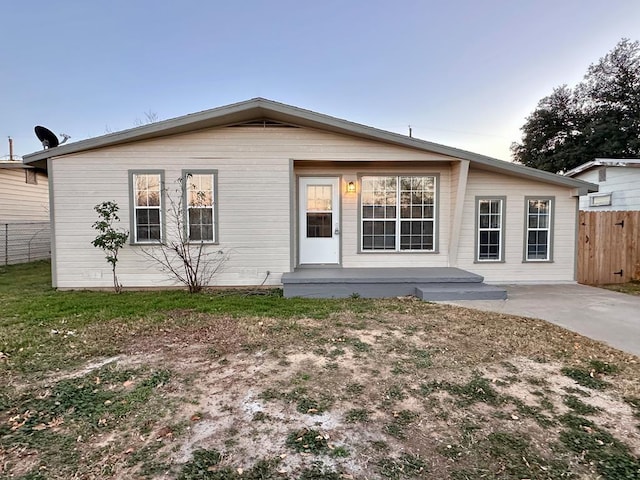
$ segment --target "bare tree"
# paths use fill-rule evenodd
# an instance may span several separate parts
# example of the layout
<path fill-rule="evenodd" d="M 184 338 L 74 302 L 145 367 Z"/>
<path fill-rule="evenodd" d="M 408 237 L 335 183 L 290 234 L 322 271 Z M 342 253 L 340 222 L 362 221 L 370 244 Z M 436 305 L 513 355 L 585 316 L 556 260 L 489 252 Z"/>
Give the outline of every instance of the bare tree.
<path fill-rule="evenodd" d="M 160 120 L 159 119 L 158 113 L 151 110 L 148 111 L 144 112 L 144 119 L 136 118 L 134 122 L 135 126 L 140 126 L 154 123 Z"/>
<path fill-rule="evenodd" d="M 160 269 L 188 288 L 190 294 L 199 292 L 210 283 L 213 278 L 221 269 L 229 257 L 228 253 L 202 240 L 191 240 L 186 219 L 185 203 L 187 186 L 183 180 L 178 180 L 179 187 L 173 193 L 163 187 L 163 193 L 167 200 L 166 217 L 167 230 L 164 239 L 154 246 L 146 247 L 141 250 L 144 255 L 159 265 Z M 198 192 L 195 202 L 202 201 L 203 197 L 202 192 Z"/>
<path fill-rule="evenodd" d="M 141 119 L 137 116 L 134 121 L 134 126 L 137 127 L 150 124 L 155 123 L 159 121 L 159 117 L 158 113 L 151 110 L 144 112 L 144 119 Z M 110 134 L 115 132 L 108 124 L 105 124 L 105 134 Z"/>

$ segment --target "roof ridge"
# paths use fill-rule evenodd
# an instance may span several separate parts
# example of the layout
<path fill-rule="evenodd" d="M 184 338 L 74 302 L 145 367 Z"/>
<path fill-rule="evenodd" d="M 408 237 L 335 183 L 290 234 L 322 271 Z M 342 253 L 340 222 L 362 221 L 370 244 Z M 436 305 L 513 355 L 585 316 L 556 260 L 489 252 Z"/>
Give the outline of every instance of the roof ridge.
<path fill-rule="evenodd" d="M 54 148 L 22 156 L 25 163 L 43 162 L 48 158 L 100 148 L 170 135 L 185 133 L 202 129 L 224 126 L 260 117 L 268 117 L 274 120 L 284 121 L 296 125 L 328 131 L 435 153 L 458 159 L 470 161 L 492 169 L 584 190 L 597 189 L 595 185 L 579 180 L 562 176 L 468 151 L 384 130 L 295 106 L 259 97 L 248 100 L 197 112 L 92 138 L 64 144 Z"/>

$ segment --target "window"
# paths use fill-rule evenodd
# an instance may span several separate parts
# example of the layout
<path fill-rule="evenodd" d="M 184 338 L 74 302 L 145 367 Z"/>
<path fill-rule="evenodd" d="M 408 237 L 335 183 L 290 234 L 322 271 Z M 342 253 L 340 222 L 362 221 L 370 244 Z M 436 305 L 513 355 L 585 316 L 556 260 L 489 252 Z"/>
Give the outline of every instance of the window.
<path fill-rule="evenodd" d="M 333 209 L 332 205 L 333 193 L 333 189 L 332 185 L 326 185 L 308 185 L 306 193 L 307 238 L 331 238 L 333 235 Z"/>
<path fill-rule="evenodd" d="M 525 247 L 526 261 L 551 261 L 551 235 L 552 217 L 553 199 L 549 198 L 526 198 L 526 211 L 527 213 Z"/>
<path fill-rule="evenodd" d="M 603 194 L 597 194 L 589 195 L 589 206 L 593 207 L 604 206 L 608 206 L 612 205 L 612 193 L 605 193 Z"/>
<path fill-rule="evenodd" d="M 496 197 L 494 198 L 477 198 L 476 205 L 477 218 L 476 219 L 477 231 L 476 254 L 476 261 L 481 262 L 499 262 L 504 261 L 504 232 L 504 205 L 507 200 L 503 197 Z"/>
<path fill-rule="evenodd" d="M 186 226 L 189 241 L 206 242 L 216 242 L 216 216 L 215 212 L 216 180 L 216 171 L 190 171 L 182 173 L 185 184 L 186 202 Z"/>
<path fill-rule="evenodd" d="M 131 218 L 133 237 L 133 243 L 155 243 L 163 240 L 162 213 L 162 195 L 163 173 L 156 171 L 154 172 L 130 172 L 131 210 Z"/>
<path fill-rule="evenodd" d="M 362 180 L 361 195 L 361 245 L 363 251 L 435 251 L 436 219 L 436 176 L 363 176 Z"/>

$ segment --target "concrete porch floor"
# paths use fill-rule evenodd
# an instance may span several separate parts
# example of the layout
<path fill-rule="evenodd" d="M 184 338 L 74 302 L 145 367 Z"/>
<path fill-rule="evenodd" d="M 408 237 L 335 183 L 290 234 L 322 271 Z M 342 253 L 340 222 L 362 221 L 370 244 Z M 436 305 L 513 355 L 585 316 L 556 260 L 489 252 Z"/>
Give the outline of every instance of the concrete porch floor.
<path fill-rule="evenodd" d="M 366 280 L 373 283 L 394 280 L 401 280 L 407 282 L 469 282 L 482 281 L 483 277 L 461 269 L 444 267 L 408 268 L 351 268 L 329 267 L 310 267 L 297 267 L 294 272 L 285 273 L 282 278 L 291 283 L 323 283 L 328 281 L 337 282 L 353 280 Z"/>
<path fill-rule="evenodd" d="M 380 298 L 409 295 L 415 295 L 424 300 L 487 299 L 505 299 L 506 295 L 504 288 L 485 285 L 482 276 L 457 268 L 435 267 L 427 268 L 359 268 L 321 267 L 304 267 L 282 275 L 284 297 L 334 298 L 343 298 L 355 295 L 367 298 Z"/>

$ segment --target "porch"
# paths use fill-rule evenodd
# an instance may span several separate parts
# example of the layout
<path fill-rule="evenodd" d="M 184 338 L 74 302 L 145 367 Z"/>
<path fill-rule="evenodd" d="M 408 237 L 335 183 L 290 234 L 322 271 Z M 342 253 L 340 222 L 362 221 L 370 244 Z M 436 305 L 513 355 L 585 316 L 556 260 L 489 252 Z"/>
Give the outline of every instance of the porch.
<path fill-rule="evenodd" d="M 457 268 L 438 267 L 426 268 L 351 268 L 329 267 L 300 267 L 291 272 L 282 275 L 284 297 L 330 298 L 344 298 L 355 295 L 365 298 L 380 298 L 413 295 L 425 301 L 456 300 L 484 300 L 507 299 L 506 290 L 501 287 L 484 284 L 482 276 Z"/>

